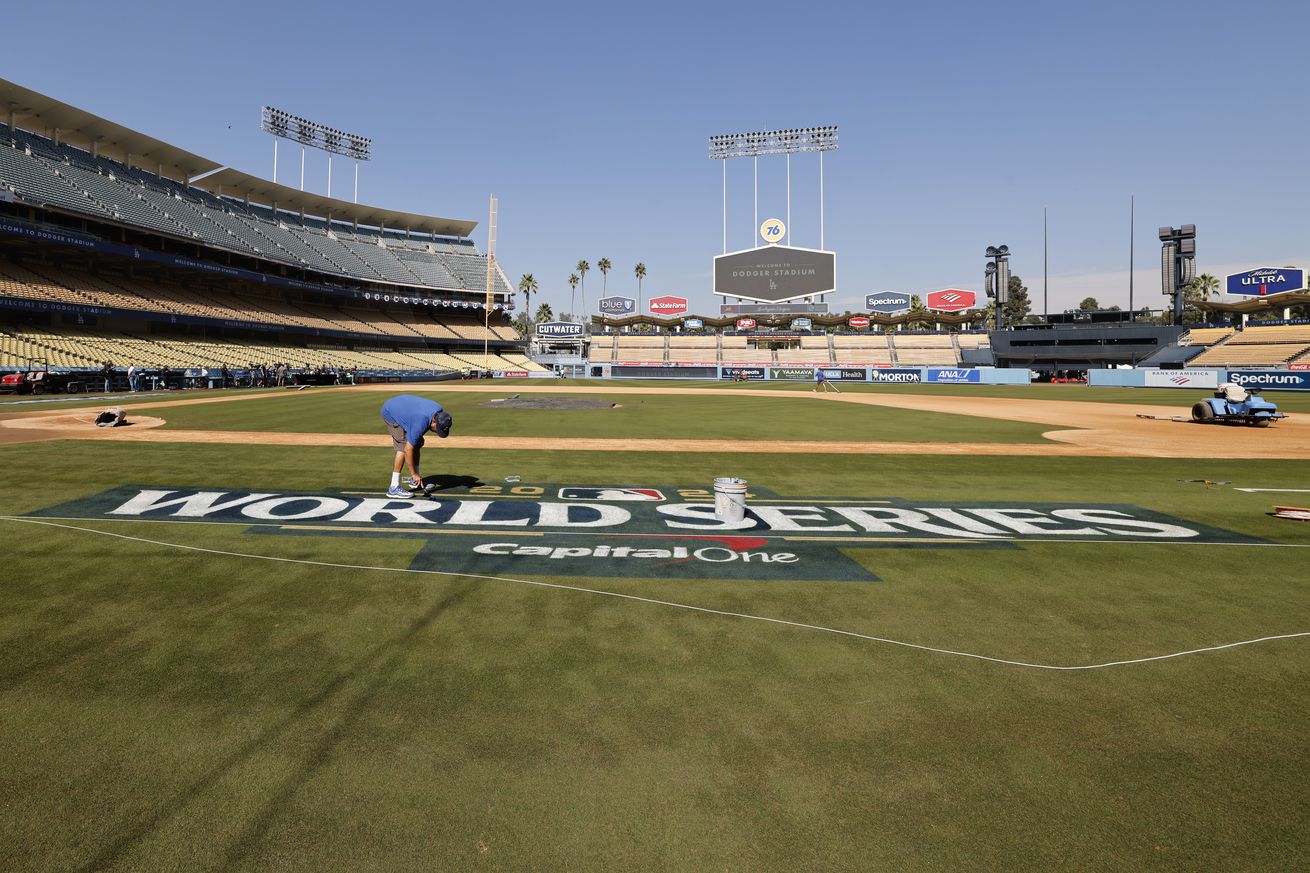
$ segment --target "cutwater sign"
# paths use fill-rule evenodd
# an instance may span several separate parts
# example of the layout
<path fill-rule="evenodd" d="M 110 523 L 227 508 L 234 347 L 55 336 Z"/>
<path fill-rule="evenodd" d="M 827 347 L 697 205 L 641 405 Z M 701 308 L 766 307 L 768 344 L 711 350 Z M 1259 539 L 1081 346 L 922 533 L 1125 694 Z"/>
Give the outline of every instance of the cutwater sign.
<path fill-rule="evenodd" d="M 620 316 L 633 315 L 636 310 L 636 303 L 635 299 L 619 296 L 602 297 L 598 302 L 599 311 L 603 314 Z"/>
<path fill-rule="evenodd" d="M 704 326 L 704 321 L 700 318 L 693 317 L 684 319 L 683 326 L 687 329 L 702 329 Z"/>
<path fill-rule="evenodd" d="M 235 525 L 251 536 L 342 537 L 395 537 L 422 542 L 408 568 L 483 575 L 671 579 L 843 582 L 875 582 L 878 549 L 1021 549 L 1026 540 L 1199 542 L 1260 542 L 1254 538 L 1122 504 L 955 501 L 911 501 L 893 497 L 784 497 L 757 487 L 747 496 L 748 508 L 741 521 L 723 521 L 714 516 L 713 494 L 704 487 L 542 484 L 529 486 L 472 484 L 453 487 L 428 500 L 362 496 L 355 492 L 257 492 L 233 489 L 181 489 L 163 485 L 124 486 L 37 512 L 36 516 L 122 521 L 160 520 L 179 523 Z"/>
<path fill-rule="evenodd" d="M 947 369 L 927 369 L 926 381 L 940 383 L 978 383 L 982 380 L 980 370 L 963 368 L 957 369 Z"/>
<path fill-rule="evenodd" d="M 898 292 L 880 292 L 866 295 L 865 300 L 865 307 L 868 312 L 890 315 L 908 312 L 911 305 L 910 295 Z"/>
<path fill-rule="evenodd" d="M 1240 273 L 1228 274 L 1226 284 L 1226 290 L 1229 295 L 1254 296 L 1265 296 L 1291 291 L 1297 291 L 1305 288 L 1305 275 L 1303 269 L 1286 267 L 1287 268 L 1259 268 Z"/>
<path fill-rule="evenodd" d="M 790 328 L 793 330 L 811 330 L 813 325 L 812 319 L 803 317 L 793 319 L 790 324 Z"/>
<path fill-rule="evenodd" d="M 535 330 L 537 336 L 545 338 L 579 338 L 583 336 L 583 325 L 579 323 L 555 322 L 545 322 L 537 324 Z"/>
<path fill-rule="evenodd" d="M 1310 371 L 1296 371 L 1267 370 L 1265 371 L 1228 371 L 1227 380 L 1244 387 L 1272 390 L 1287 390 L 1310 391 Z"/>

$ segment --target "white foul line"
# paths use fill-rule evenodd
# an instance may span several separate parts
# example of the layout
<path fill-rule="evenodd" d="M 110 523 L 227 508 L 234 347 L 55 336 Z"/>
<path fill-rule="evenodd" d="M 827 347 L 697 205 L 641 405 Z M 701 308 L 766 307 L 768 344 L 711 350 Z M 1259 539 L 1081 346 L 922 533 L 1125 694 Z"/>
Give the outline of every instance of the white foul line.
<path fill-rule="evenodd" d="M 1057 671 L 1081 671 L 1166 660 L 1184 656 L 1233 648 L 1274 640 L 1310 637 L 1310 631 L 1278 634 L 1153 656 L 1083 665 L 1051 665 L 1012 660 L 924 645 L 845 630 L 781 619 L 722 610 L 616 592 L 535 580 L 457 572 L 409 568 L 396 568 L 346 564 L 233 552 L 183 544 L 172 543 L 54 522 L 10 516 L 0 516 L 0 520 L 53 527 L 187 551 L 224 556 L 329 568 L 431 575 L 505 582 L 598 595 L 721 616 L 781 625 L 871 641 L 921 651 L 1011 666 Z"/>
<path fill-rule="evenodd" d="M 1249 493 L 1264 492 L 1293 493 L 1310 493 L 1310 489 L 1273 488 L 1236 488 L 1235 490 Z"/>

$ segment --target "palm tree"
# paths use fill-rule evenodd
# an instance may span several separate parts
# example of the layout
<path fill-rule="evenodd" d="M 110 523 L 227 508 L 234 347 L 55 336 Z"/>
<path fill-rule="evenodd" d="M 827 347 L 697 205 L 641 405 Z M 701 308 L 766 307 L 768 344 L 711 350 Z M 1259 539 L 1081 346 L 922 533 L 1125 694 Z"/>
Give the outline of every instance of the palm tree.
<path fill-rule="evenodd" d="M 535 319 L 538 323 L 543 322 L 548 322 L 552 320 L 554 316 L 552 309 L 548 303 L 543 302 L 539 304 L 535 315 Z"/>
<path fill-rule="evenodd" d="M 570 312 L 572 313 L 575 309 L 575 294 L 580 280 L 578 274 L 573 274 L 569 276 L 568 282 L 571 288 L 571 295 Z"/>
<path fill-rule="evenodd" d="M 602 296 L 607 296 L 607 274 L 613 266 L 608 258 L 601 258 L 597 264 L 597 268 L 602 272 L 603 280 Z"/>
<path fill-rule="evenodd" d="M 1212 295 L 1217 295 L 1220 288 L 1219 280 L 1211 274 L 1201 274 L 1195 278 L 1189 286 L 1188 301 L 1208 301 Z"/>
<path fill-rule="evenodd" d="M 585 274 L 590 268 L 589 263 L 585 260 L 580 260 L 575 268 L 580 280 L 582 291 L 581 290 L 582 307 L 585 313 L 586 308 L 585 295 Z"/>
<path fill-rule="evenodd" d="M 639 314 L 642 310 L 642 280 L 645 278 L 647 271 L 646 265 L 642 262 L 638 262 L 634 268 L 634 273 L 638 282 L 639 290 L 639 297 L 637 311 Z"/>
<path fill-rule="evenodd" d="M 531 312 L 530 303 L 531 295 L 538 290 L 538 284 L 533 274 L 529 273 L 521 275 L 518 285 L 519 291 L 524 294 L 524 310 L 525 314 Z"/>

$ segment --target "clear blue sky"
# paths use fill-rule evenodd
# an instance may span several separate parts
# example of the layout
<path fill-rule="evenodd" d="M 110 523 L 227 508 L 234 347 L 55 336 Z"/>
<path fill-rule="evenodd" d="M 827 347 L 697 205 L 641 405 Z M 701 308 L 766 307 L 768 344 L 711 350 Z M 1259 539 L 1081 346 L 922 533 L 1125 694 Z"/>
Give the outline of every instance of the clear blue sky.
<path fill-rule="evenodd" d="M 609 292 L 635 292 L 632 264 L 647 263 L 646 295 L 678 292 L 708 311 L 712 257 L 721 251 L 721 166 L 706 157 L 709 134 L 837 123 L 841 148 L 826 159 L 826 244 L 838 253 L 839 310 L 873 289 L 923 292 L 949 286 L 979 288 L 985 246 L 1005 242 L 1041 310 L 1043 206 L 1050 208 L 1050 307 L 1057 311 L 1091 294 L 1105 304 L 1127 304 L 1129 194 L 1137 195 L 1137 303 L 1160 307 L 1157 225 L 1197 223 L 1199 270 L 1217 273 L 1260 265 L 1310 265 L 1310 124 L 1307 120 L 1309 7 L 1305 2 L 902 4 L 736 3 L 563 4 L 23 3 L 7 7 L 0 75 L 242 170 L 270 175 L 273 145 L 256 123 L 265 102 L 375 139 L 375 160 L 362 169 L 361 199 L 377 205 L 481 221 L 475 237 L 483 246 L 488 193 L 500 197 L 499 258 L 511 279 L 532 271 L 552 305 L 568 302 L 567 278 L 578 259 L 591 261 L 587 300 L 600 296 L 599 257 L 613 261 Z M 817 159 L 793 158 L 793 243 L 818 246 Z M 730 249 L 746 248 L 754 238 L 749 160 L 730 164 Z M 762 160 L 760 219 L 784 214 L 783 163 Z M 324 190 L 325 159 L 311 156 L 306 187 Z M 349 196 L 347 166 L 335 164 L 334 193 Z M 298 184 L 297 155 L 282 165 L 281 182 Z"/>

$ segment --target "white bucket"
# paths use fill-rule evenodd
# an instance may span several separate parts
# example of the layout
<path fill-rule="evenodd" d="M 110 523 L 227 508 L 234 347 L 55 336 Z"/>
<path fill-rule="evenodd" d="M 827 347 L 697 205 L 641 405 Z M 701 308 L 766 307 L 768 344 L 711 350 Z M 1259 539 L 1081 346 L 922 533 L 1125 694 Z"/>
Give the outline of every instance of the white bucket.
<path fill-rule="evenodd" d="M 731 477 L 722 477 L 714 479 L 715 517 L 723 521 L 738 522 L 745 519 L 747 480 Z"/>

